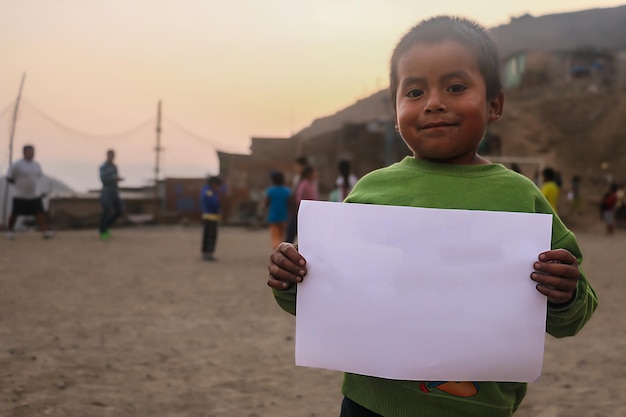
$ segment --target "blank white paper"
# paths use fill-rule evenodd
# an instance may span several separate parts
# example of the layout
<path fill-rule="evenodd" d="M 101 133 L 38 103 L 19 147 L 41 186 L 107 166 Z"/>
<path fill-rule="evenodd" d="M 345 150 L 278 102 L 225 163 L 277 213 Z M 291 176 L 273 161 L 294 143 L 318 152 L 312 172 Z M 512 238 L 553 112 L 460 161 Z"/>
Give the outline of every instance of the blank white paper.
<path fill-rule="evenodd" d="M 439 381 L 534 381 L 540 376 L 543 359 L 547 300 L 536 289 L 530 275 L 539 253 L 550 249 L 552 215 L 540 214 L 435 209 L 310 201 L 303 201 L 299 209 L 298 230 L 299 251 L 307 261 L 308 275 L 298 286 L 296 326 L 296 365 L 336 370 L 391 379 Z"/>

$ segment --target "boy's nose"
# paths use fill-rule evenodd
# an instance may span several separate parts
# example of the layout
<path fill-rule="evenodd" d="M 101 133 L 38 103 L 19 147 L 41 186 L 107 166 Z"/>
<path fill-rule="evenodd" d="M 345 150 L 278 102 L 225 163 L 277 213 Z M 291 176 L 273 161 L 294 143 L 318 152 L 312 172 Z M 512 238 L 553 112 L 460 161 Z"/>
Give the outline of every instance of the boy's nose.
<path fill-rule="evenodd" d="M 428 94 L 426 104 L 424 110 L 427 113 L 438 112 L 445 111 L 446 107 L 442 96 L 436 92 L 432 92 Z"/>

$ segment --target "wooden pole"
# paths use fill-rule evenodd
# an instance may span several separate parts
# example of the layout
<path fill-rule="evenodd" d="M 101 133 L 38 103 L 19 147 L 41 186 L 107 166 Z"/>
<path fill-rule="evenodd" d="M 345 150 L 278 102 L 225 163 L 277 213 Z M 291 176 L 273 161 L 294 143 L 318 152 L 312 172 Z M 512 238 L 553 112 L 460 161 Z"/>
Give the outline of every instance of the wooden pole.
<path fill-rule="evenodd" d="M 18 112 L 20 101 L 25 80 L 26 72 L 24 72 L 21 81 L 19 90 L 14 109 L 11 128 L 9 146 L 9 168 L 12 164 L 13 152 L 13 144 Z M 7 220 L 9 216 L 8 213 L 8 199 L 9 183 L 7 182 L 4 189 L 4 205 L 2 223 L 4 225 L 8 225 Z"/>
<path fill-rule="evenodd" d="M 155 182 L 154 186 L 155 194 L 155 221 L 157 220 L 160 210 L 159 182 L 160 170 L 160 154 L 162 150 L 161 145 L 161 102 L 160 99 L 158 103 L 157 116 L 156 134 L 155 161 Z"/>

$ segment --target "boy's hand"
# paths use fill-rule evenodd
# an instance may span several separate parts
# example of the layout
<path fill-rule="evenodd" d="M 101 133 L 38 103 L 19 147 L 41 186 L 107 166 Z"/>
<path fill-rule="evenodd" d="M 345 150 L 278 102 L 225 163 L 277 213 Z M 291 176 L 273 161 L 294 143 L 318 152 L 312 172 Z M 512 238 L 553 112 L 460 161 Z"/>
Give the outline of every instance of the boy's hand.
<path fill-rule="evenodd" d="M 298 252 L 296 247 L 292 244 L 283 241 L 270 255 L 270 263 L 268 267 L 269 275 L 267 283 L 270 287 L 280 290 L 284 290 L 301 281 L 306 274 L 306 261 Z"/>
<path fill-rule="evenodd" d="M 580 277 L 577 260 L 569 251 L 562 249 L 557 249 L 544 252 L 539 255 L 539 260 L 534 263 L 535 272 L 531 273 L 531 279 L 537 283 L 537 290 L 541 293 L 547 296 L 549 302 L 555 304 L 564 304 L 570 301 L 576 289 L 578 281 Z"/>

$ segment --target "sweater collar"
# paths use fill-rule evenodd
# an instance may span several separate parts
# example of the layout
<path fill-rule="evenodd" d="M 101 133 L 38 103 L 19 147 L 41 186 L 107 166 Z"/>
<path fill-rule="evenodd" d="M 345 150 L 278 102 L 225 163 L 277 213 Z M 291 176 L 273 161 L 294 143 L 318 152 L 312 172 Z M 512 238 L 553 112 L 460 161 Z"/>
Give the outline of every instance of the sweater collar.
<path fill-rule="evenodd" d="M 486 176 L 499 174 L 508 169 L 501 164 L 495 163 L 479 165 L 464 165 L 446 164 L 417 159 L 410 156 L 408 156 L 399 162 L 401 166 L 412 169 L 417 169 L 428 172 L 451 175 L 461 175 L 465 176 L 469 175 Z"/>

